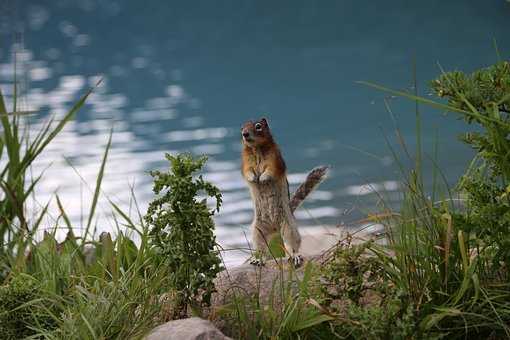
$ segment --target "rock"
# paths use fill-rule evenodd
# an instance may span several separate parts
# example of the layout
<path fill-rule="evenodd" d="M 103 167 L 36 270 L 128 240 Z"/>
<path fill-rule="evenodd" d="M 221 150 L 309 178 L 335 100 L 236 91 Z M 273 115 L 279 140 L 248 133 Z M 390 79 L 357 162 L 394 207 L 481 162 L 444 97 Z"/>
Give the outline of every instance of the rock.
<path fill-rule="evenodd" d="M 280 294 L 273 294 L 280 289 L 282 282 L 286 287 L 289 282 L 296 282 L 295 278 L 299 280 L 303 277 L 304 265 L 299 268 L 293 269 L 286 259 L 280 259 L 276 261 L 274 260 L 267 261 L 264 266 L 256 266 L 249 264 L 244 264 L 234 268 L 226 269 L 218 275 L 214 282 L 217 291 L 212 296 L 212 307 L 225 305 L 231 302 L 235 296 L 258 296 L 261 303 L 267 303 L 270 298 Z"/>
<path fill-rule="evenodd" d="M 220 340 L 227 340 L 232 338 L 227 337 L 222 333 L 209 321 L 196 317 L 191 318 L 171 321 L 163 324 L 153 329 L 149 335 L 144 338 L 144 340 Z"/>
<path fill-rule="evenodd" d="M 319 268 L 336 247 L 337 243 L 347 237 L 340 228 L 336 233 L 331 232 L 320 234 L 317 238 L 309 240 L 308 251 L 306 246 L 303 252 L 305 261 L 300 268 L 295 268 L 284 258 L 266 261 L 265 265 L 260 267 L 247 263 L 231 268 L 227 268 L 219 274 L 214 281 L 216 292 L 212 294 L 211 306 L 202 310 L 201 316 L 211 321 L 216 326 L 215 330 L 232 336 L 237 333 L 234 331 L 239 319 L 231 317 L 233 308 L 240 308 L 251 317 L 250 313 L 254 313 L 261 308 L 283 313 L 283 307 L 282 298 L 287 299 L 297 293 L 299 282 L 302 281 L 307 263 L 312 262 L 315 269 Z M 173 314 L 173 300 L 171 292 L 160 296 L 159 301 L 162 306 L 158 321 L 163 322 L 168 320 Z M 359 244 L 369 239 L 369 235 L 361 234 L 350 240 L 350 244 Z M 371 305 L 376 299 L 368 297 L 367 305 Z M 149 340 L 166 339 L 168 338 L 147 338 Z M 314 284 L 321 284 L 317 282 L 310 282 Z M 315 252 L 315 255 L 306 255 Z M 343 300 L 339 304 L 345 304 Z M 321 250 L 318 254 L 317 249 Z M 172 324 L 171 322 L 164 325 Z"/>
<path fill-rule="evenodd" d="M 226 269 L 218 275 L 214 282 L 217 291 L 212 298 L 212 306 L 215 307 L 224 305 L 232 302 L 234 296 L 254 296 L 258 294 L 260 303 L 267 303 L 270 298 L 278 295 L 273 292 L 280 290 L 282 283 L 286 289 L 290 285 L 291 288 L 297 288 L 297 281 L 302 279 L 306 262 L 314 262 L 314 265 L 320 266 L 325 257 L 341 242 L 349 238 L 352 245 L 360 244 L 372 238 L 372 234 L 365 232 L 356 232 L 356 236 L 350 236 L 349 230 L 342 228 L 335 228 L 328 230 L 319 230 L 315 227 L 309 230 L 304 228 L 303 233 L 303 241 L 301 249 L 301 253 L 306 260 L 300 268 L 295 269 L 288 263 L 286 258 L 266 261 L 265 266 L 259 267 L 246 263 L 236 267 Z M 314 229 L 315 235 L 310 231 Z"/>
<path fill-rule="evenodd" d="M 281 294 L 284 292 L 292 294 L 298 291 L 298 282 L 303 278 L 306 262 L 299 268 L 295 269 L 284 259 L 266 261 L 265 266 L 255 266 L 247 263 L 234 268 L 226 269 L 218 275 L 214 281 L 216 292 L 212 295 L 211 306 L 204 315 L 213 322 L 216 327 L 228 335 L 237 337 L 241 335 L 235 331 L 239 328 L 238 320 L 230 311 L 237 309 L 244 310 L 248 319 L 252 319 L 260 308 L 269 308 L 277 313 L 283 313 L 283 304 L 282 298 L 287 298 L 289 294 Z"/>
<path fill-rule="evenodd" d="M 384 227 L 381 224 L 373 224 L 360 225 L 358 230 L 353 229 L 340 226 L 320 227 L 315 226 L 311 227 L 300 227 L 299 229 L 302 239 L 300 253 L 305 256 L 317 256 L 326 252 L 337 245 L 338 243 L 343 241 L 350 237 L 353 245 L 362 243 L 372 239 L 384 231 Z"/>

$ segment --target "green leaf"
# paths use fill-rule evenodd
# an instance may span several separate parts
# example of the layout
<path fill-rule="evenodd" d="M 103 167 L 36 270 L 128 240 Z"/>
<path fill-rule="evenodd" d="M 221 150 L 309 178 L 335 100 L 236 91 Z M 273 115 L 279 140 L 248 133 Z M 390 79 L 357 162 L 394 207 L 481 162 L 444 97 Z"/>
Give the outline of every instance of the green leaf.
<path fill-rule="evenodd" d="M 415 101 L 421 103 L 426 104 L 430 106 L 441 110 L 453 112 L 461 113 L 474 118 L 490 121 L 497 124 L 504 124 L 504 123 L 496 119 L 480 115 L 476 110 L 476 112 L 472 112 L 458 108 L 448 105 L 442 104 L 426 98 L 410 94 L 406 92 L 395 90 L 373 83 L 365 81 L 357 81 L 357 83 L 375 88 L 392 94 L 398 96 L 404 97 Z"/>
<path fill-rule="evenodd" d="M 324 322 L 333 321 L 334 317 L 314 311 L 308 311 L 300 315 L 300 318 L 296 324 L 292 327 L 291 332 L 297 332 L 309 328 L 313 327 Z"/>
<path fill-rule="evenodd" d="M 106 163 L 111 145 L 113 130 L 113 128 L 110 132 L 108 140 L 103 157 L 100 168 L 99 172 L 96 179 L 96 185 L 90 210 L 86 227 L 85 235 L 87 235 L 93 219 L 95 212 L 96 207 L 99 197 L 101 190 L 101 186 L 104 174 Z"/>
<path fill-rule="evenodd" d="M 280 233 L 276 233 L 272 235 L 270 241 L 269 239 L 268 247 L 270 252 L 273 257 L 278 258 L 284 257 L 286 256 L 284 244 L 283 239 Z"/>

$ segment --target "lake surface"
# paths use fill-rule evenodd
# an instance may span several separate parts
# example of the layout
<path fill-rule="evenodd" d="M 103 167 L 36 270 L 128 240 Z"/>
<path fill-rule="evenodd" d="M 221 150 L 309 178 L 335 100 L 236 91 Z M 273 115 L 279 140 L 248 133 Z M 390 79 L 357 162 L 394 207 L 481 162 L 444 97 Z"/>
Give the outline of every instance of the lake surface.
<path fill-rule="evenodd" d="M 360 0 L 330 1 L 147 1 L 73 0 L 31 1 L 1 0 L 0 8 L 0 88 L 8 97 L 12 94 L 13 52 L 17 53 L 17 71 L 22 77 L 22 109 L 40 112 L 30 118 L 31 129 L 36 130 L 52 114 L 61 117 L 74 101 L 100 79 L 104 79 L 77 117 L 49 147 L 33 169 L 34 175 L 46 171 L 32 206 L 35 212 L 57 192 L 77 228 L 84 225 L 109 131 L 113 127 L 113 141 L 103 185 L 104 194 L 98 210 L 97 232 L 114 229 L 107 197 L 134 213 L 130 190 L 132 186 L 143 213 L 152 196 L 149 170 L 165 168 L 164 153 L 188 152 L 210 156 L 204 176 L 223 190 L 224 207 L 216 218 L 218 239 L 226 248 L 246 246 L 252 214 L 249 194 L 240 174 L 240 125 L 248 119 L 266 116 L 287 162 L 291 187 L 295 188 L 310 169 L 319 164 L 329 164 L 332 168 L 330 176 L 296 214 L 303 231 L 352 223 L 377 208 L 378 198 L 373 189 L 385 193 L 387 202 L 394 205 L 398 202 L 398 172 L 386 139 L 397 149 L 394 124 L 384 105 L 385 98 L 389 101 L 399 128 L 413 150 L 415 143 L 415 104 L 357 84 L 356 80 L 366 80 L 413 92 L 413 63 L 416 67 L 418 93 L 430 97 L 428 82 L 440 73 L 440 67 L 468 71 L 494 63 L 497 59 L 492 39 L 497 41 L 502 56 L 508 58 L 510 51 L 510 4 L 502 0 L 480 1 L 374 1 Z M 452 186 L 473 153 L 455 138 L 466 126 L 454 117 L 421 106 L 424 150 L 431 155 L 434 142 L 438 143 L 438 163 Z M 239 253 L 226 252 L 227 262 L 240 261 Z M 59 216 L 53 201 L 53 218 Z M 430 173 L 431 165 L 427 163 L 424 169 Z M 47 226 L 56 224 L 48 217 Z"/>

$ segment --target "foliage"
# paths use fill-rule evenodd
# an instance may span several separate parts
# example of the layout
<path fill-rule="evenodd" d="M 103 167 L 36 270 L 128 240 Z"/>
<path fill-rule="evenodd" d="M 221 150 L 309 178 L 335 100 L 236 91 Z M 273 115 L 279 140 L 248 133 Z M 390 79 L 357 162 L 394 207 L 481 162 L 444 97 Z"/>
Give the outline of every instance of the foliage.
<path fill-rule="evenodd" d="M 164 292 L 168 281 L 166 268 L 162 267 L 158 254 L 148 248 L 148 229 L 140 233 L 141 245 L 137 247 L 132 240 L 120 232 L 114 240 L 108 232 L 101 234 L 99 241 L 90 242 L 90 246 L 83 249 L 69 233 L 65 242 L 59 243 L 52 235 L 47 233 L 42 241 L 31 246 L 30 254 L 23 260 L 23 264 L 16 269 L 29 274 L 37 281 L 40 288 L 31 298 L 33 302 L 44 298 L 44 305 L 52 305 L 52 309 L 42 308 L 41 313 L 53 324 L 51 328 L 41 323 L 31 323 L 30 327 L 35 330 L 35 335 L 48 339 L 120 339 L 141 337 L 157 323 L 161 304 L 153 298 Z"/>
<path fill-rule="evenodd" d="M 149 330 L 157 324 L 160 307 L 155 297 L 157 293 L 162 291 L 165 287 L 166 277 L 166 270 L 150 271 L 144 275 L 140 275 L 140 271 L 145 269 L 137 266 L 131 266 L 116 281 L 98 277 L 92 278 L 81 277 L 77 279 L 73 287 L 68 291 L 67 295 L 55 296 L 53 302 L 59 306 L 60 313 L 54 316 L 54 323 L 59 326 L 54 329 L 39 329 L 40 334 L 48 339 L 124 339 L 141 338 Z"/>
<path fill-rule="evenodd" d="M 140 241 L 138 246 L 120 230 L 119 219 L 114 219 L 119 230 L 115 239 L 108 233 L 102 233 L 97 241 L 88 241 L 87 244 L 79 243 L 72 231 L 72 226 L 68 224 L 69 231 L 66 239 L 60 244 L 53 234 L 45 233 L 43 240 L 38 243 L 28 242 L 28 256 L 18 255 L 15 270 L 30 274 L 38 281 L 46 299 L 55 308 L 43 310 L 56 327 L 50 328 L 40 324 L 31 324 L 32 328 L 37 331 L 36 335 L 49 339 L 75 338 L 86 339 L 119 339 L 140 337 L 155 325 L 160 307 L 159 302 L 154 300 L 155 296 L 165 291 L 168 279 L 166 268 L 161 266 L 162 259 L 149 245 L 148 228 L 142 224 L 138 226 L 112 202 L 114 210 L 124 222 L 124 226 L 137 233 Z M 98 177 L 97 186 L 101 186 L 102 170 L 106 161 L 105 157 Z M 69 221 L 62 209 L 63 220 Z"/>
<path fill-rule="evenodd" d="M 461 117 L 470 124 L 477 124 L 482 129 L 475 132 L 467 132 L 460 138 L 477 151 L 477 157 L 488 168 L 491 182 L 496 182 L 499 176 L 505 182 L 510 181 L 510 142 L 508 138 L 510 131 L 510 64 L 507 60 L 488 68 L 479 70 L 470 75 L 458 71 L 445 73 L 432 82 L 432 88 L 438 96 L 446 98 L 453 109 L 457 109 Z"/>
<path fill-rule="evenodd" d="M 2 128 L 0 136 L 0 156 L 6 155 L 7 162 L 3 163 L 0 169 L 0 187 L 2 194 L 0 198 L 0 238 L 5 244 L 0 250 L 0 262 L 5 263 L 14 252 L 14 248 L 20 246 L 19 242 L 23 242 L 31 238 L 37 229 L 45 212 L 45 208 L 40 216 L 30 226 L 25 215 L 25 202 L 36 186 L 42 175 L 37 176 L 27 183 L 27 172 L 33 162 L 44 150 L 48 145 L 60 132 L 69 121 L 73 119 L 77 112 L 81 108 L 92 91 L 92 88 L 80 98 L 57 124 L 53 118 L 43 125 L 41 129 L 34 138 L 30 138 L 23 125 L 23 113 L 18 111 L 17 100 L 17 88 L 15 83 L 12 112 L 7 111 L 3 95 L 0 90 L 0 121 Z M 8 268 L 0 268 L 5 275 Z"/>
<path fill-rule="evenodd" d="M 335 333 L 342 338 L 355 339 L 363 338 L 372 339 L 405 339 L 417 334 L 417 322 L 414 308 L 409 302 L 404 293 L 395 289 L 379 260 L 371 251 L 375 247 L 372 241 L 353 246 L 351 235 L 344 240 L 337 245 L 332 254 L 321 269 L 320 278 L 321 295 L 319 301 L 329 312 L 339 316 L 331 323 Z"/>
<path fill-rule="evenodd" d="M 333 317 L 325 313 L 323 308 L 313 298 L 317 292 L 315 279 L 317 275 L 317 269 L 313 262 L 307 262 L 301 279 L 293 271 L 291 266 L 288 272 L 281 266 L 281 274 L 273 283 L 273 287 L 268 296 L 262 297 L 259 288 L 255 294 L 249 295 L 241 289 L 237 290 L 233 286 L 232 301 L 227 305 L 223 306 L 219 312 L 222 316 L 222 320 L 226 320 L 228 332 L 231 337 L 238 339 L 291 339 L 326 338 L 331 337 L 332 333 L 326 322 L 333 320 Z"/>
<path fill-rule="evenodd" d="M 496 269 L 502 266 L 507 268 L 510 264 L 510 199 L 508 195 L 510 191 L 510 141 L 508 137 L 510 133 L 510 62 L 504 61 L 490 67 L 479 70 L 470 75 L 458 71 L 446 73 L 432 83 L 432 87 L 439 96 L 447 98 L 450 105 L 456 108 L 469 111 L 469 113 L 459 113 L 469 123 L 475 123 L 481 128 L 474 132 L 467 132 L 462 136 L 462 140 L 473 148 L 477 153 L 475 160 L 459 183 L 459 189 L 467 194 L 467 212 L 453 215 L 455 224 L 478 240 L 483 250 L 493 249 L 492 263 Z"/>
<path fill-rule="evenodd" d="M 3 339 L 18 339 L 27 337 L 35 334 L 37 332 L 31 327 L 38 325 L 50 329 L 54 328 L 55 324 L 49 315 L 44 312 L 41 305 L 41 298 L 45 295 L 40 286 L 35 279 L 27 275 L 16 275 L 7 283 L 0 287 L 0 333 Z"/>
<path fill-rule="evenodd" d="M 450 338 L 466 338 L 508 337 L 508 321 L 510 321 L 510 288 L 505 280 L 498 279 L 498 269 L 492 265 L 493 252 L 483 246 L 483 240 L 465 228 L 466 224 L 460 223 L 456 216 L 467 216 L 465 212 L 446 201 L 436 205 L 424 191 L 414 180 L 408 180 L 401 212 L 390 221 L 386 220 L 390 257 L 385 248 L 377 247 L 373 248 L 395 288 L 403 293 L 402 300 L 405 304 L 414 306 L 416 315 L 417 333 L 427 337 L 446 336 Z"/>
<path fill-rule="evenodd" d="M 502 61 L 490 67 L 478 70 L 469 75 L 459 71 L 444 73 L 437 79 L 431 82 L 432 90 L 440 97 L 448 98 L 448 104 L 453 108 L 464 110 L 463 117 L 468 123 L 476 122 L 479 123 L 484 123 L 484 119 L 493 117 L 494 108 L 501 112 L 509 113 L 510 109 L 510 63 L 507 61 Z"/>
<path fill-rule="evenodd" d="M 199 176 L 194 179 L 193 174 L 200 170 L 206 162 L 206 158 L 193 159 L 191 155 L 181 154 L 176 156 L 166 155 L 171 166 L 169 172 L 152 171 L 151 174 L 154 178 L 154 193 L 160 195 L 150 203 L 145 220 L 151 227 L 151 238 L 154 245 L 165 259 L 170 273 L 171 287 L 180 293 L 179 313 L 184 316 L 187 311 L 187 306 L 209 305 L 214 286 L 213 280 L 221 269 L 219 254 L 215 250 L 214 223 L 212 219 L 215 210 L 219 211 L 222 202 L 220 190 Z M 210 210 L 207 205 L 206 199 L 199 200 L 198 194 L 205 193 L 207 197 L 213 197 L 216 201 L 215 208 Z"/>
<path fill-rule="evenodd" d="M 345 318 L 336 322 L 334 326 L 335 335 L 340 338 L 347 339 L 370 339 L 374 340 L 385 339 L 408 339 L 425 338 L 417 335 L 415 311 L 410 304 L 406 309 L 398 296 L 386 301 L 382 306 L 362 306 L 357 304 L 349 305 L 346 309 L 345 314 Z"/>
<path fill-rule="evenodd" d="M 483 260 L 490 261 L 491 273 L 507 281 L 510 278 L 508 270 L 510 263 L 510 200 L 508 196 L 510 192 L 510 186 L 505 187 L 494 181 L 488 180 L 486 176 L 478 169 L 471 172 L 469 176 L 464 176 L 459 186 L 466 192 L 468 198 L 467 203 L 467 211 L 463 213 L 454 214 L 453 219 L 458 228 L 466 232 L 470 237 L 470 242 L 473 248 L 477 247 L 477 253 L 484 255 Z"/>
<path fill-rule="evenodd" d="M 477 153 L 475 158 L 457 185 L 462 204 L 455 204 L 449 188 L 443 191 L 451 194 L 440 201 L 434 201 L 435 191 L 431 195 L 425 191 L 420 163 L 421 149 L 416 150 L 416 167 L 408 171 L 401 165 L 403 176 L 403 200 L 399 213 L 388 213 L 388 208 L 384 211 L 386 218 L 380 220 L 387 228 L 388 247 L 372 247 L 395 289 L 403 293 L 403 301 L 414 308 L 417 322 L 417 334 L 424 336 L 446 336 L 450 338 L 510 338 L 510 287 L 508 280 L 510 234 L 508 188 L 510 177 L 510 145 L 508 137 L 510 130 L 508 107 L 510 96 L 510 75 L 508 62 L 500 62 L 494 66 L 477 71 L 470 75 L 459 72 L 444 73 L 431 84 L 437 95 L 448 99 L 448 105 L 410 94 L 370 84 L 375 87 L 440 109 L 457 113 L 470 124 L 478 125 L 475 132 L 468 132 L 462 136 L 462 140 L 471 146 Z"/>
<path fill-rule="evenodd" d="M 4 282 L 0 289 L 0 334 L 4 337 L 19 339 L 29 335 L 33 338 L 60 339 L 113 339 L 140 338 L 158 322 L 160 303 L 154 297 L 166 291 L 168 273 L 160 256 L 149 244 L 148 229 L 141 220 L 137 224 L 115 204 L 111 201 L 113 221 L 119 231 L 115 237 L 107 233 L 101 234 L 98 241 L 93 239 L 89 230 L 94 219 L 109 149 L 111 144 L 111 133 L 99 169 L 84 235 L 74 236 L 74 228 L 58 196 L 54 197 L 61 214 L 50 217 L 56 223 L 47 227 L 42 240 L 36 242 L 35 235 L 42 223 L 49 215 L 49 201 L 32 221 L 26 214 L 28 198 L 38 184 L 42 174 L 29 181 L 29 172 L 31 164 L 74 116 L 89 94 L 89 90 L 57 124 L 52 117 L 33 138 L 29 135 L 22 111 L 18 112 L 15 104 L 12 112 L 7 112 L 0 93 L 0 118 L 2 125 L 0 137 L 0 154 L 7 154 L 0 170 L 0 235 L 4 242 L 0 249 L 0 282 Z M 62 243 L 56 239 L 57 229 L 68 229 L 68 235 Z M 132 233 L 136 234 L 138 242 L 133 242 Z M 18 99 L 15 91 L 14 102 Z"/>
<path fill-rule="evenodd" d="M 358 245 L 352 245 L 350 236 L 345 241 L 337 245 L 331 258 L 327 261 L 322 270 L 322 288 L 323 292 L 327 298 L 328 305 L 335 300 L 343 299 L 347 299 L 357 304 L 367 291 L 376 289 L 379 293 L 383 293 L 387 288 L 382 269 L 374 257 L 367 255 L 367 250 L 372 243 L 365 243 Z"/>

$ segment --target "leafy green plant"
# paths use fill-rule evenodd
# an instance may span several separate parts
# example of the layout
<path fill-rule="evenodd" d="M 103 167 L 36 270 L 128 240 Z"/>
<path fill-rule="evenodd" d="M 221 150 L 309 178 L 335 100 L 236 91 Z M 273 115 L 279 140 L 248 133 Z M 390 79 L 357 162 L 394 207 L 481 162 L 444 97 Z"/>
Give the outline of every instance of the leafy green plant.
<path fill-rule="evenodd" d="M 32 277 L 28 275 L 20 275 L 15 276 L 7 283 L 0 287 L 0 333 L 3 339 L 13 340 L 27 337 L 35 334 L 36 332 L 33 328 L 36 324 L 49 329 L 57 327 L 52 319 L 44 310 L 41 305 L 44 299 L 45 294 L 42 290 L 39 283 Z M 44 307 L 47 309 L 52 307 Z"/>
<path fill-rule="evenodd" d="M 331 256 L 323 267 L 321 273 L 322 288 L 328 304 L 335 300 L 345 299 L 357 304 L 367 291 L 374 290 L 382 294 L 387 288 L 387 283 L 384 279 L 384 273 L 378 263 L 376 258 L 369 256 L 368 251 L 371 245 L 371 242 L 364 243 L 359 245 L 352 245 L 349 237 L 345 243 L 338 244 Z"/>
<path fill-rule="evenodd" d="M 397 294 L 380 306 L 366 306 L 355 304 L 347 306 L 344 312 L 344 317 L 336 321 L 333 326 L 335 335 L 339 338 L 346 339 L 370 339 L 374 340 L 385 339 L 430 339 L 435 338 L 429 335 L 425 336 L 417 334 L 415 312 L 410 304 L 405 309 Z"/>
<path fill-rule="evenodd" d="M 466 173 L 461 179 L 458 186 L 460 190 L 467 194 L 467 212 L 453 215 L 455 224 L 482 242 L 477 245 L 484 249 L 493 249 L 492 265 L 499 268 L 503 264 L 507 269 L 510 263 L 510 141 L 508 137 L 510 133 L 510 63 L 505 60 L 493 66 L 475 71 L 471 76 L 458 71 L 445 73 L 432 82 L 432 87 L 438 96 L 447 98 L 450 106 L 470 113 L 460 113 L 463 119 L 470 124 L 475 124 L 480 127 L 477 131 L 465 133 L 461 138 L 464 142 L 472 147 L 477 153 L 475 159 Z M 507 274 L 506 270 L 500 274 Z"/>
<path fill-rule="evenodd" d="M 471 74 L 467 74 L 461 71 L 445 72 L 438 78 L 431 82 L 431 86 L 434 91 L 439 97 L 447 99 L 449 105 L 453 108 L 464 111 L 463 118 L 469 123 L 484 123 L 485 119 L 496 118 L 493 114 L 495 106 L 499 112 L 510 113 L 510 63 L 507 61 L 501 61 L 494 65 L 486 68 L 477 70 Z"/>
<path fill-rule="evenodd" d="M 435 193 L 427 193 L 424 187 L 420 164 L 421 150 L 416 150 L 416 168 L 403 172 L 403 200 L 399 213 L 385 214 L 392 217 L 379 220 L 387 226 L 388 247 L 372 247 L 390 281 L 402 295 L 408 306 L 413 306 L 418 324 L 417 333 L 428 336 L 447 336 L 451 338 L 510 338 L 510 286 L 508 282 L 508 250 L 510 235 L 508 192 L 510 169 L 509 155 L 510 147 L 508 137 L 510 130 L 508 111 L 509 89 L 509 65 L 506 61 L 469 75 L 459 72 L 444 73 L 431 84 L 437 95 L 448 99 L 448 105 L 402 91 L 394 90 L 377 85 L 365 83 L 376 88 L 443 110 L 457 113 L 470 124 L 478 124 L 476 132 L 468 132 L 461 138 L 478 152 L 475 158 L 457 186 L 462 205 L 454 204 L 449 187 L 445 191 L 450 195 L 439 201 L 434 201 Z"/>
<path fill-rule="evenodd" d="M 507 137 L 510 132 L 510 62 L 504 61 L 488 68 L 478 70 L 471 75 L 467 75 L 459 71 L 444 73 L 432 83 L 432 88 L 438 96 L 446 98 L 451 107 L 458 110 L 461 117 L 470 124 L 478 125 L 481 129 L 474 131 L 467 132 L 460 138 L 477 152 L 475 166 L 484 167 L 480 170 L 487 170 L 488 179 L 496 184 L 500 178 L 503 184 L 510 182 L 510 142 Z M 470 176 L 469 172 L 465 175 Z"/>
<path fill-rule="evenodd" d="M 154 193 L 160 195 L 150 203 L 145 220 L 151 228 L 150 236 L 154 245 L 165 259 L 169 270 L 171 286 L 179 295 L 179 299 L 177 311 L 180 316 L 186 315 L 188 306 L 195 307 L 202 305 L 209 305 L 214 288 L 213 280 L 221 269 L 219 254 L 215 249 L 214 223 L 212 217 L 215 211 L 219 211 L 222 202 L 220 190 L 205 180 L 200 176 L 194 178 L 194 174 L 202 168 L 206 161 L 205 157 L 194 159 L 191 155 L 185 154 L 174 156 L 167 154 L 166 158 L 170 163 L 170 172 L 151 171 L 154 178 Z M 206 196 L 215 198 L 215 207 L 211 210 L 207 205 L 207 200 L 198 196 L 204 192 Z"/>
<path fill-rule="evenodd" d="M 373 241 L 364 242 L 360 244 L 352 244 L 352 237 L 349 236 L 334 248 L 331 254 L 327 257 L 318 277 L 320 284 L 320 293 L 318 300 L 330 314 L 337 316 L 330 322 L 334 333 L 341 338 L 354 339 L 364 338 L 369 339 L 405 339 L 417 335 L 417 322 L 415 311 L 408 298 L 392 284 L 385 267 L 381 265 L 379 257 L 375 256 L 373 250 L 375 246 Z"/>

